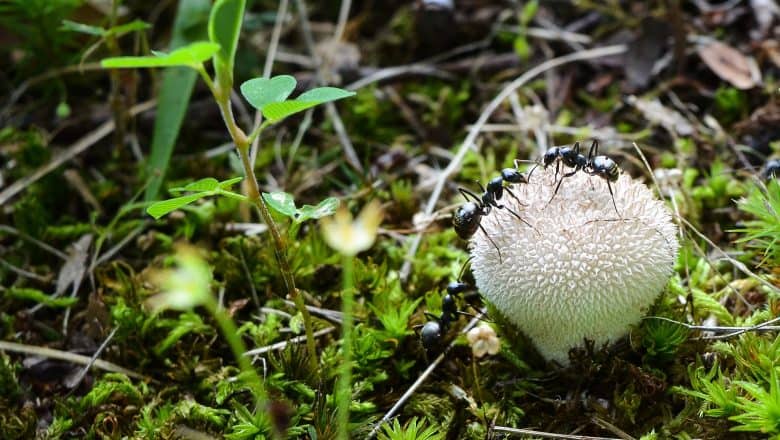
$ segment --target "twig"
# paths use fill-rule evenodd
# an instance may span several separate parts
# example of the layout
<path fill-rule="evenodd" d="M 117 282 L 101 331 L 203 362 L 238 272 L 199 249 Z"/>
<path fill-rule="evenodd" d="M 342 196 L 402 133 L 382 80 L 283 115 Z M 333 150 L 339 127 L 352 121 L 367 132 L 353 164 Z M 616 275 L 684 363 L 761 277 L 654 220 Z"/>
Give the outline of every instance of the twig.
<path fill-rule="evenodd" d="M 475 146 L 475 141 L 482 127 L 502 102 L 506 99 L 517 89 L 541 73 L 546 71 L 572 62 L 604 57 L 624 53 L 627 49 L 627 45 L 612 45 L 569 54 L 546 61 L 532 68 L 509 84 L 488 104 L 470 130 L 466 138 L 460 146 L 454 158 L 439 175 L 436 184 L 425 208 L 425 215 L 430 217 L 440 196 L 446 181 L 459 167 L 467 151 Z M 404 260 L 400 273 L 401 280 L 406 280 L 411 269 L 411 262 L 419 247 L 422 238 L 422 234 L 416 234 Z"/>
<path fill-rule="evenodd" d="M 44 250 L 58 257 L 63 260 L 67 260 L 69 258 L 67 254 L 29 235 L 10 226 L 0 224 L 0 231 L 4 231 L 11 234 L 16 235 L 23 239 L 32 243 Z"/>
<path fill-rule="evenodd" d="M 64 163 L 83 152 L 114 131 L 115 125 L 114 120 L 109 120 L 98 127 L 94 130 L 77 141 L 61 153 L 57 155 L 50 161 L 30 174 L 16 181 L 0 193 L 0 205 L 4 205 L 9 200 L 28 186 L 54 170 Z M 138 114 L 154 108 L 157 104 L 156 100 L 151 100 L 136 105 L 130 108 L 128 117 L 132 117 Z"/>
<path fill-rule="evenodd" d="M 334 130 L 338 137 L 348 163 L 356 170 L 363 174 L 364 170 L 350 139 L 347 134 L 339 114 L 333 102 L 329 102 L 325 104 L 328 115 L 332 121 Z M 321 70 L 321 61 L 317 53 L 304 0 L 296 0 L 301 23 L 301 30 L 308 50 L 314 59 L 316 64 L 314 71 L 318 84 L 325 84 Z"/>
<path fill-rule="evenodd" d="M 333 38 L 334 41 L 338 41 L 342 40 L 351 7 L 351 0 L 342 0 L 341 2 L 338 19 L 334 33 Z"/>
<path fill-rule="evenodd" d="M 106 338 L 91 357 L 89 362 L 82 370 L 73 382 L 70 383 L 70 388 L 73 389 L 77 388 L 88 372 L 91 367 L 97 360 L 100 355 L 105 349 L 113 338 L 118 330 L 118 327 L 115 327 Z"/>
<path fill-rule="evenodd" d="M 391 408 L 373 428 L 367 437 L 369 440 L 375 436 L 383 424 L 391 419 L 395 414 L 430 375 L 442 361 L 455 344 L 454 339 L 443 351 L 426 369 L 418 378 L 407 390 Z M 475 326 L 486 313 L 486 309 L 484 308 L 462 329 L 461 334 L 465 334 Z"/>
<path fill-rule="evenodd" d="M 41 283 L 45 283 L 47 284 L 51 282 L 51 277 L 44 276 L 18 267 L 13 265 L 9 262 L 4 259 L 0 259 L 0 265 L 2 265 L 12 272 L 17 274 L 17 275 L 35 280 Z"/>
<path fill-rule="evenodd" d="M 594 423 L 618 436 L 621 440 L 636 440 L 634 437 L 628 434 L 613 424 L 608 421 L 601 418 L 597 416 L 590 418 Z"/>
<path fill-rule="evenodd" d="M 715 326 L 695 325 L 689 324 L 666 317 L 656 316 L 649 316 L 642 319 L 653 319 L 665 321 L 679 325 L 691 330 L 698 330 L 715 333 L 726 333 L 728 334 L 709 337 L 703 337 L 699 339 L 724 339 L 736 336 L 751 331 L 775 331 L 780 330 L 780 326 L 770 325 L 780 321 L 780 317 L 776 317 L 768 321 L 752 326 Z"/>
<path fill-rule="evenodd" d="M 373 83 L 401 76 L 410 75 L 430 76 L 449 81 L 455 80 L 456 76 L 434 66 L 430 65 L 416 63 L 407 65 L 383 68 L 375 71 L 344 87 L 348 90 L 354 91 Z"/>
<path fill-rule="evenodd" d="M 146 379 L 146 377 L 140 374 L 110 362 L 98 359 L 93 361 L 90 357 L 69 352 L 54 349 L 46 347 L 33 346 L 6 341 L 0 341 L 0 350 L 27 354 L 61 360 L 75 364 L 88 365 L 92 365 L 96 368 L 111 372 L 121 373 L 136 379 Z"/>
<path fill-rule="evenodd" d="M 290 339 L 266 346 L 246 351 L 243 356 L 254 356 L 263 354 L 271 351 L 282 350 L 289 344 L 296 344 L 305 341 L 307 336 L 302 335 Z M 330 333 L 336 329 L 335 327 L 328 327 L 317 331 L 312 335 L 316 338 Z"/>
<path fill-rule="evenodd" d="M 769 282 L 760 277 L 749 269 L 745 264 L 735 259 L 730 256 L 707 237 L 699 231 L 689 222 L 684 217 L 679 217 L 679 220 L 685 224 L 685 226 L 691 230 L 715 250 L 722 254 L 723 258 L 731 264 L 738 270 L 744 274 L 756 280 L 763 285 L 776 293 L 780 293 L 780 289 Z"/>
<path fill-rule="evenodd" d="M 36 84 L 61 75 L 75 73 L 82 74 L 87 71 L 104 70 L 98 61 L 94 63 L 82 64 L 67 66 L 49 71 L 25 80 L 20 86 L 13 91 L 4 107 L 0 112 L 0 121 L 2 121 L 10 111 L 13 106 L 24 93 L 32 86 Z"/>
<path fill-rule="evenodd" d="M 513 428 L 501 426 L 494 426 L 492 431 L 528 436 L 535 436 L 545 438 L 576 440 L 620 440 L 620 439 L 608 437 L 603 437 L 585 436 L 577 435 L 559 434 L 526 429 Z"/>
<path fill-rule="evenodd" d="M 88 271 L 91 272 L 98 266 L 109 260 L 125 246 L 138 236 L 150 223 L 149 221 L 143 221 L 140 225 L 135 228 L 118 242 L 117 244 L 110 248 L 104 253 L 96 257 L 90 265 Z"/>
<path fill-rule="evenodd" d="M 317 307 L 316 306 L 306 305 L 306 308 L 311 314 L 319 316 L 338 324 L 341 324 L 342 320 L 342 312 L 337 310 L 326 309 Z M 285 299 L 285 304 L 289 306 L 294 306 L 293 302 Z"/>

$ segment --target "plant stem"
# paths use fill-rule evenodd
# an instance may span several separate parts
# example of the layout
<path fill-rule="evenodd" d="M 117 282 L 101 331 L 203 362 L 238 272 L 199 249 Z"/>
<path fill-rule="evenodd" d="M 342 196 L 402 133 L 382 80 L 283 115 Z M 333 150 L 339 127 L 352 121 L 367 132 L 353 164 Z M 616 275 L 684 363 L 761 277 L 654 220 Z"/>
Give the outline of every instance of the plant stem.
<path fill-rule="evenodd" d="M 351 402 L 352 392 L 351 380 L 352 346 L 353 314 L 353 291 L 354 287 L 353 274 L 353 256 L 345 255 L 343 259 L 342 320 L 342 364 L 336 392 L 337 407 L 338 440 L 349 440 L 349 407 Z"/>
<path fill-rule="evenodd" d="M 257 209 L 264 222 L 268 226 L 274 245 L 275 255 L 285 286 L 288 296 L 292 299 L 303 318 L 310 367 L 314 372 L 318 371 L 318 360 L 311 316 L 301 296 L 295 286 L 294 278 L 287 258 L 286 243 L 273 219 L 265 201 L 262 197 L 249 155 L 251 141 L 236 123 L 232 111 L 230 100 L 230 90 L 232 85 L 226 86 L 214 83 L 201 65 L 198 71 L 212 92 L 218 105 L 223 119 L 230 135 L 237 148 L 244 170 L 248 187 L 248 199 Z M 260 135 L 257 129 L 253 136 Z"/>
<path fill-rule="evenodd" d="M 257 373 L 249 358 L 243 354 L 247 351 L 240 337 L 236 325 L 223 308 L 220 308 L 214 298 L 209 295 L 209 301 L 204 305 L 209 311 L 217 322 L 224 337 L 227 341 L 237 361 L 238 365 L 253 391 L 256 401 L 256 405 L 261 408 L 267 405 L 267 394 L 262 380 Z"/>

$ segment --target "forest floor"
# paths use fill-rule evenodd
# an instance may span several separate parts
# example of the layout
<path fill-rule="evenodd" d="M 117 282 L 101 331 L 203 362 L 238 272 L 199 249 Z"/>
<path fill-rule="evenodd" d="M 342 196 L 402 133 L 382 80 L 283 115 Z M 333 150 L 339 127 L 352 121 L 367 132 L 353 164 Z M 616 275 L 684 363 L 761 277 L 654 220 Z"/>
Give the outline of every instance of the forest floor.
<path fill-rule="evenodd" d="M 13 0 L 0 6 L 0 137 L 0 438 L 228 438 L 338 438 L 340 383 L 349 364 L 349 430 L 352 438 L 408 439 L 567 438 L 661 439 L 780 438 L 780 228 L 780 131 L 780 9 L 775 1 L 528 2 L 452 1 L 378 2 L 321 2 L 257 0 L 248 4 L 235 55 L 233 110 L 238 125 L 249 132 L 256 120 L 254 109 L 238 94 L 238 85 L 256 76 L 292 75 L 299 93 L 326 84 L 356 93 L 268 126 L 257 139 L 251 165 L 277 226 L 271 231 L 247 202 L 250 179 L 220 183 L 245 174 L 210 90 L 200 77 L 161 70 L 102 69 L 98 61 L 111 56 L 141 55 L 205 38 L 211 1 L 160 2 L 151 8 L 145 1 Z M 446 295 L 449 282 L 476 283 L 468 266 L 469 246 L 453 229 L 452 218 L 465 203 L 460 187 L 477 193 L 505 167 L 528 173 L 548 149 L 581 143 L 584 157 L 594 138 L 624 174 L 648 185 L 669 211 L 680 248 L 651 308 L 615 345 L 585 344 L 571 352 L 567 365 L 545 361 L 496 308 L 478 295 Z M 152 202 L 171 198 L 175 202 L 153 219 Z M 513 239 L 490 229 L 506 255 Z M 481 217 L 517 221 L 498 209 Z M 481 347 L 465 333 L 481 325 Z M 364 215 L 354 224 L 335 207 Z M 345 311 L 354 316 L 354 327 L 344 332 Z M 521 272 L 525 261 L 506 261 Z M 483 232 L 473 225 L 473 245 Z"/>

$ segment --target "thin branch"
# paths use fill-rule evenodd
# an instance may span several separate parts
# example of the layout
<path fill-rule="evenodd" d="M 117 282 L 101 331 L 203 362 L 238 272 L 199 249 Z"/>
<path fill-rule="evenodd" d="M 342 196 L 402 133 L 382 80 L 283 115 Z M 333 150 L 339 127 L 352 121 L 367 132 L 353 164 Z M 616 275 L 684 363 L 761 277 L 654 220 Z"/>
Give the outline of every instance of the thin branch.
<path fill-rule="evenodd" d="M 627 45 L 612 45 L 569 54 L 546 61 L 532 68 L 509 84 L 488 104 L 470 130 L 466 138 L 460 146 L 454 158 L 439 175 L 436 184 L 427 204 L 424 212 L 426 216 L 430 216 L 433 211 L 448 178 L 459 169 L 460 165 L 468 150 L 474 148 L 476 139 L 481 129 L 501 103 L 519 88 L 538 75 L 546 71 L 572 62 L 592 59 L 621 54 L 627 51 Z M 411 269 L 411 263 L 422 239 L 422 234 L 416 234 L 406 255 L 405 260 L 400 272 L 401 279 L 405 280 L 408 276 Z"/>
<path fill-rule="evenodd" d="M 88 134 L 78 140 L 61 153 L 57 155 L 50 161 L 30 174 L 16 181 L 0 193 L 0 205 L 4 205 L 8 201 L 17 194 L 25 189 L 30 185 L 54 170 L 66 162 L 85 151 L 106 136 L 114 131 L 116 125 L 112 119 L 104 123 Z M 150 100 L 131 107 L 128 116 L 132 117 L 138 114 L 154 108 L 157 104 L 156 100 Z"/>
<path fill-rule="evenodd" d="M 105 349 L 113 338 L 118 330 L 118 327 L 115 327 L 106 338 L 91 357 L 89 362 L 82 370 L 73 382 L 70 383 L 70 388 L 73 389 L 77 388 L 84 378 L 90 369 L 95 363 L 100 355 Z"/>
<path fill-rule="evenodd" d="M 351 6 L 351 0 L 342 0 L 341 2 L 339 14 L 338 19 L 334 33 L 333 38 L 334 41 L 342 41 L 343 36 L 348 19 Z"/>
<path fill-rule="evenodd" d="M 93 361 L 90 357 L 69 352 L 54 349 L 46 347 L 33 346 L 6 341 L 0 341 L 0 350 L 22 353 L 70 362 L 75 364 L 86 365 L 92 365 L 96 368 L 111 372 L 121 373 L 136 379 L 147 379 L 145 376 L 110 362 L 98 359 Z"/>
<path fill-rule="evenodd" d="M 730 256 L 707 237 L 699 231 L 689 222 L 684 217 L 679 217 L 679 220 L 684 223 L 686 227 L 692 231 L 715 250 L 722 254 L 723 258 L 744 274 L 754 279 L 775 293 L 780 293 L 780 289 L 751 271 L 745 264 L 735 259 Z"/>
<path fill-rule="evenodd" d="M 356 170 L 363 174 L 364 170 L 350 139 L 347 134 L 340 116 L 333 101 L 325 104 L 326 110 L 333 123 L 333 127 L 338 137 L 348 163 Z M 301 29 L 307 49 L 314 59 L 316 64 L 315 71 L 315 76 L 318 84 L 322 85 L 325 84 L 321 69 L 321 61 L 317 55 L 312 32 L 305 3 L 303 0 L 296 0 L 301 23 Z"/>
<path fill-rule="evenodd" d="M 494 432 L 499 432 L 518 435 L 529 436 L 535 436 L 545 438 L 575 440 L 620 440 L 620 439 L 609 437 L 600 437 L 576 435 L 560 434 L 539 431 L 528 429 L 523 429 L 500 426 L 491 427 Z"/>
<path fill-rule="evenodd" d="M 287 345 L 300 343 L 306 341 L 306 335 L 302 335 L 290 339 L 266 346 L 246 351 L 243 356 L 255 356 L 264 354 L 271 351 L 283 350 Z M 330 333 L 336 329 L 335 327 L 328 327 L 317 331 L 312 335 L 316 338 Z"/>

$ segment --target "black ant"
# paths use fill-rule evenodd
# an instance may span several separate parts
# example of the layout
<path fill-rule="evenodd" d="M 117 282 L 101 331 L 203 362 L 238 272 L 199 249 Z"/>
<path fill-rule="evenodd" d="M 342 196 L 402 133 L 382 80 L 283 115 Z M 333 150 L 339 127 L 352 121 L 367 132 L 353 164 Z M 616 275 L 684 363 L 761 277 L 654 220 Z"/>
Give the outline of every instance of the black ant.
<path fill-rule="evenodd" d="M 456 232 L 461 239 L 467 240 L 476 233 L 478 229 L 482 231 L 497 250 L 499 254 L 499 260 L 501 260 L 500 250 L 481 225 L 482 217 L 488 215 L 493 208 L 505 209 L 522 222 L 530 227 L 534 228 L 511 208 L 498 203 L 505 191 L 521 204 L 517 196 L 503 183 L 513 184 L 528 183 L 527 177 L 515 168 L 507 168 L 501 171 L 501 175 L 494 178 L 489 181 L 485 189 L 481 183 L 477 182 L 482 192 L 481 197 L 465 188 L 459 188 L 460 192 L 468 202 L 458 208 L 453 218 L 453 225 Z M 469 201 L 470 196 L 474 201 Z"/>
<path fill-rule="evenodd" d="M 780 176 L 780 159 L 770 159 L 765 165 L 764 169 L 762 173 L 765 179 L 769 180 L 770 179 L 776 178 Z"/>
<path fill-rule="evenodd" d="M 614 194 L 611 187 L 611 182 L 616 182 L 619 176 L 620 169 L 616 163 L 610 158 L 604 155 L 598 155 L 598 141 L 594 139 L 589 152 L 585 172 L 590 175 L 594 175 L 602 178 L 606 181 L 609 192 L 611 196 L 614 208 L 619 217 L 620 217 L 614 198 Z"/>
<path fill-rule="evenodd" d="M 617 164 L 610 158 L 604 155 L 598 155 L 599 142 L 594 140 L 589 150 L 587 157 L 580 153 L 580 143 L 576 141 L 573 147 L 552 147 L 546 151 L 543 156 L 541 165 L 546 169 L 554 163 L 556 164 L 555 176 L 554 180 L 558 180 L 555 190 L 548 204 L 549 205 L 557 194 L 564 178 L 570 177 L 579 171 L 583 171 L 590 175 L 601 177 L 606 181 L 616 213 L 620 216 L 615 203 L 614 196 L 610 182 L 614 182 L 618 179 L 620 170 Z M 563 174 L 559 180 L 557 179 L 561 163 L 566 166 L 573 169 L 570 172 Z"/>
<path fill-rule="evenodd" d="M 455 296 L 468 290 L 472 287 L 466 283 L 458 282 L 453 282 L 448 285 L 446 289 L 447 293 L 442 299 L 442 314 L 438 317 L 426 312 L 426 316 L 432 319 L 424 324 L 420 332 L 420 336 L 423 347 L 427 353 L 432 353 L 441 349 L 442 341 L 444 336 L 448 330 L 451 323 L 455 321 L 458 311 Z"/>

